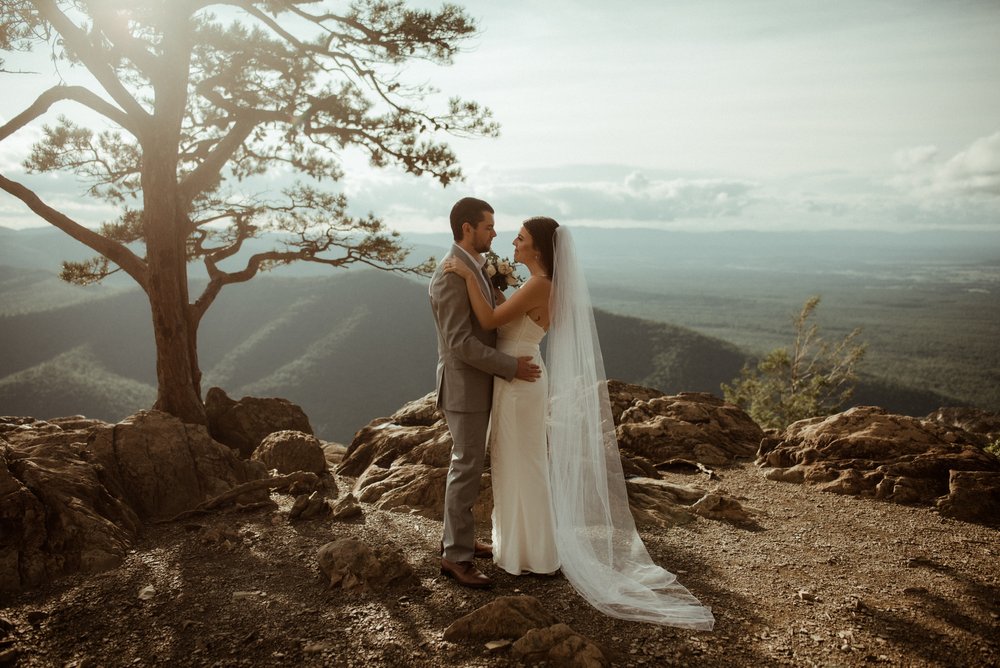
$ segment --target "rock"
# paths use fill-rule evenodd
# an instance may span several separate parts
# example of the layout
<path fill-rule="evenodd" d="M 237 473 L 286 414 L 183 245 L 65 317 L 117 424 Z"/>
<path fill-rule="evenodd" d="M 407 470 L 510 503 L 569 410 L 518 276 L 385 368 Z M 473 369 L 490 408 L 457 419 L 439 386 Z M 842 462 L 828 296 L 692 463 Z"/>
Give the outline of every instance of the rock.
<path fill-rule="evenodd" d="M 607 382 L 607 390 L 611 407 L 612 417 L 616 425 L 620 424 L 622 414 L 629 408 L 640 402 L 647 402 L 654 398 L 666 396 L 664 392 L 654 389 L 609 378 Z"/>
<path fill-rule="evenodd" d="M 378 509 L 417 514 L 427 518 L 440 520 L 443 516 L 445 484 L 448 467 L 436 467 L 420 464 L 398 464 L 385 470 L 373 464 L 356 482 L 354 491 L 360 501 L 374 505 Z M 491 476 L 484 472 L 480 484 L 480 492 L 473 509 L 473 516 L 483 518 L 490 517 L 492 510 Z"/>
<path fill-rule="evenodd" d="M 995 502 L 997 492 L 996 473 L 1000 471 L 1000 460 L 983 450 L 964 430 L 943 425 L 939 422 L 886 413 L 882 408 L 862 406 L 823 418 L 812 418 L 791 424 L 769 449 L 762 448 L 756 463 L 765 469 L 767 478 L 814 485 L 823 490 L 844 494 L 874 497 L 898 503 L 936 505 L 946 513 L 968 520 L 984 522 L 996 521 Z M 958 472 L 982 472 L 976 475 L 959 475 L 952 490 L 953 474 Z"/>
<path fill-rule="evenodd" d="M 626 487 L 631 511 L 637 526 L 657 526 L 665 528 L 692 521 L 694 517 L 688 508 L 704 495 L 706 490 L 695 487 L 675 484 L 659 479 L 644 477 L 626 478 Z"/>
<path fill-rule="evenodd" d="M 340 443 L 332 442 L 323 442 L 322 446 L 328 469 L 333 469 L 341 463 L 347 451 L 347 446 Z"/>
<path fill-rule="evenodd" d="M 683 459 L 696 466 L 700 463 L 728 463 L 739 457 L 753 456 L 764 434 L 743 411 L 708 394 L 683 394 L 668 398 L 661 391 L 609 380 L 607 386 L 614 416 L 622 421 L 617 431 L 621 440 L 622 466 L 627 478 L 655 480 L 662 477 L 655 463 Z M 381 509 L 418 514 L 440 520 L 443 510 L 443 496 L 452 443 L 445 421 L 435 405 L 436 395 L 432 393 L 408 404 L 388 418 L 377 418 L 358 431 L 336 471 L 340 474 L 358 478 L 353 491 L 359 500 Z M 628 486 L 634 515 L 639 523 L 667 526 L 692 519 L 691 513 L 679 508 L 675 490 L 655 488 L 646 481 Z M 489 474 L 485 474 L 473 514 L 486 518 L 492 511 Z M 690 505 L 705 495 L 703 490 L 681 505 Z"/>
<path fill-rule="evenodd" d="M 956 427 L 968 433 L 981 438 L 981 444 L 986 445 L 1000 439 L 1000 414 L 969 407 L 941 407 L 927 416 L 926 419 L 937 422 L 945 427 Z"/>
<path fill-rule="evenodd" d="M 444 414 L 436 405 L 436 392 L 431 392 L 423 397 L 408 403 L 392 415 L 390 419 L 392 423 L 403 426 L 431 426 L 440 421 L 444 420 Z"/>
<path fill-rule="evenodd" d="M 531 630 L 513 644 L 512 651 L 514 656 L 526 662 L 533 663 L 544 661 L 555 666 L 571 666 L 583 668 L 596 668 L 610 666 L 611 663 L 598 646 L 585 637 L 578 634 L 565 624 L 560 623 L 544 628 Z"/>
<path fill-rule="evenodd" d="M 1000 472 L 992 471 L 965 471 L 951 470 L 949 480 L 949 494 L 937 502 L 939 513 L 956 519 L 994 524 L 1000 524 Z"/>
<path fill-rule="evenodd" d="M 532 629 L 547 627 L 557 623 L 557 619 L 543 607 L 539 600 L 532 596 L 505 596 L 493 600 L 480 608 L 454 621 L 444 632 L 444 639 L 450 641 L 474 639 L 489 640 L 519 638 Z"/>
<path fill-rule="evenodd" d="M 363 511 L 357 499 L 353 493 L 349 493 L 335 503 L 332 508 L 331 514 L 334 521 L 343 522 L 358 518 L 363 515 Z"/>
<path fill-rule="evenodd" d="M 85 445 L 94 430 L 109 427 L 104 423 L 79 429 L 64 429 L 55 423 L 25 418 L 2 418 L 0 422 L 0 511 L 0 591 L 35 587 L 57 577 L 76 572 L 98 572 L 118 566 L 141 529 L 139 519 L 111 475 L 115 469 L 96 461 Z"/>
<path fill-rule="evenodd" d="M 0 649 L 0 667 L 7 668 L 8 666 L 12 667 L 18 665 L 22 652 L 18 647 L 9 647 L 4 649 Z"/>
<path fill-rule="evenodd" d="M 360 476 L 370 465 L 388 469 L 393 463 L 410 464 L 421 464 L 433 467 L 447 467 L 450 460 L 452 441 L 444 420 L 439 420 L 430 425 L 421 424 L 409 425 L 398 424 L 391 418 L 378 418 L 358 431 L 337 469 L 340 474 L 353 477 Z M 420 400 L 425 405 L 433 406 L 433 393 Z M 414 407 L 411 412 L 418 410 Z"/>
<path fill-rule="evenodd" d="M 697 515 L 710 519 L 739 523 L 748 523 L 752 521 L 752 516 L 742 506 L 739 501 L 719 491 L 714 491 L 707 494 L 696 502 L 690 509 Z"/>
<path fill-rule="evenodd" d="M 212 439 L 205 427 L 183 423 L 178 419 L 161 411 L 140 411 L 117 424 L 96 427 L 86 447 L 96 461 L 109 473 L 113 489 L 118 490 L 141 519 L 169 519 L 231 489 L 238 484 L 267 477 L 265 467 L 260 463 L 241 460 L 233 451 Z M 242 501 L 253 502 L 269 499 L 267 490 L 260 490 Z"/>
<path fill-rule="evenodd" d="M 153 586 L 149 585 L 142 588 L 138 593 L 138 599 L 144 601 L 149 600 L 155 597 L 156 591 Z"/>
<path fill-rule="evenodd" d="M 205 404 L 208 417 L 209 431 L 214 439 L 238 451 L 242 457 L 249 458 L 266 436 L 277 431 L 290 430 L 302 432 L 310 435 L 314 433 L 306 415 L 300 407 L 284 399 L 272 398 L 243 397 L 238 401 L 231 399 L 221 388 L 213 387 L 206 393 Z"/>
<path fill-rule="evenodd" d="M 330 514 L 331 509 L 329 504 L 325 498 L 318 492 L 314 492 L 309 495 L 302 495 L 297 497 L 289 514 L 289 520 L 303 520 L 324 517 Z"/>
<path fill-rule="evenodd" d="M 260 461 L 269 469 L 277 469 L 279 474 L 286 474 L 298 471 L 306 471 L 322 475 L 328 472 L 326 458 L 322 444 L 315 436 L 299 431 L 283 430 L 268 434 L 254 451 L 251 457 L 252 461 Z"/>
<path fill-rule="evenodd" d="M 320 548 L 317 555 L 319 568 L 327 578 L 331 588 L 351 589 L 384 585 L 413 577 L 413 569 L 406 561 L 400 550 L 388 550 L 377 556 L 364 542 L 354 539 L 348 538 L 327 543 Z"/>
<path fill-rule="evenodd" d="M 752 457 L 757 451 L 764 433 L 743 410 L 710 394 L 702 393 L 683 393 L 673 396 L 660 396 L 645 400 L 638 400 L 622 413 L 616 435 L 623 455 L 641 455 L 656 464 L 678 458 L 710 465 L 725 465 L 739 458 Z"/>

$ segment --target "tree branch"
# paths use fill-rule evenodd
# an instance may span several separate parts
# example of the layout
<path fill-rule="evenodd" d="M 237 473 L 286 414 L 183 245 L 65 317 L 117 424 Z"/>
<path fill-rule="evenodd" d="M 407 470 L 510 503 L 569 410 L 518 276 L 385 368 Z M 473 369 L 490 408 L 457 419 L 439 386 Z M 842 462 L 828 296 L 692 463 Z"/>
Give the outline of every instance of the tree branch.
<path fill-rule="evenodd" d="M 244 118 L 237 121 L 232 130 L 220 141 L 201 164 L 181 180 L 179 187 L 180 195 L 187 204 L 192 201 L 215 181 L 213 177 L 218 175 L 229 160 L 258 125 L 258 121 Z"/>
<path fill-rule="evenodd" d="M 32 191 L 25 186 L 9 179 L 0 174 L 0 188 L 22 201 L 36 214 L 51 224 L 98 253 L 113 261 L 127 273 L 145 290 L 147 289 L 147 269 L 145 261 L 136 255 L 124 245 L 113 241 L 83 226 L 46 204 Z"/>
<path fill-rule="evenodd" d="M 25 110 L 0 127 L 0 142 L 4 139 L 43 114 L 55 103 L 62 100 L 72 100 L 84 105 L 108 118 L 133 134 L 137 134 L 138 130 L 123 111 L 102 99 L 91 91 L 81 86 L 71 86 L 57 85 L 45 91 Z"/>
<path fill-rule="evenodd" d="M 151 117 L 129 92 L 115 74 L 111 66 L 91 44 L 85 32 L 71 21 L 57 6 L 54 0 L 35 0 L 34 4 L 43 18 L 48 21 L 63 38 L 66 44 L 81 60 L 90 72 L 121 108 L 128 114 L 134 116 L 137 120 L 142 119 L 148 121 Z"/>

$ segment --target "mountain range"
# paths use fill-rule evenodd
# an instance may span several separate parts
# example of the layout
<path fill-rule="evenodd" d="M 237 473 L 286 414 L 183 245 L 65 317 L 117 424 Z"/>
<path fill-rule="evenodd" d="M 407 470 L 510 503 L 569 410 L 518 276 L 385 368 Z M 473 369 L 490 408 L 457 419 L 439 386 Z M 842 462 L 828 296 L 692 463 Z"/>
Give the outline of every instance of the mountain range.
<path fill-rule="evenodd" d="M 312 275 L 313 267 L 300 272 L 278 272 L 225 288 L 205 317 L 198 342 L 204 389 L 217 385 L 233 396 L 281 396 L 302 405 L 321 438 L 348 442 L 359 427 L 434 389 L 436 342 L 424 281 L 372 270 L 351 270 Z M 0 414 L 46 417 L 75 414 L 114 421 L 155 400 L 154 350 L 146 296 L 125 277 L 113 277 L 102 285 L 83 288 L 63 284 L 53 272 L 59 259 L 83 259 L 90 254 L 74 241 L 53 230 L 0 231 Z M 720 394 L 719 383 L 732 381 L 751 354 L 733 343 L 686 327 L 604 309 L 595 312 L 608 376 L 669 391 L 704 391 Z M 681 277 L 680 265 L 696 267 L 710 255 L 710 239 L 687 239 L 688 249 L 648 247 L 666 238 L 654 232 L 595 230 L 577 236 L 595 294 L 602 305 L 647 302 L 662 276 Z M 857 390 L 856 403 L 877 404 L 897 412 L 920 415 L 956 400 L 934 390 L 868 374 Z M 449 243 L 445 235 L 423 235 L 417 240 L 414 257 L 441 256 Z M 736 261 L 742 239 L 720 236 L 716 263 Z M 621 287 L 626 280 L 645 291 L 636 299 Z M 699 287 L 685 287 L 696 300 Z"/>
<path fill-rule="evenodd" d="M 200 332 L 199 359 L 204 374 L 203 387 L 220 386 L 232 396 L 282 396 L 302 405 L 318 434 L 328 439 L 347 440 L 370 419 L 390 413 L 404 403 L 433 390 L 437 344 L 424 283 L 374 270 L 345 273 L 327 278 L 262 278 L 226 289 L 206 316 Z M 98 298 L 36 312 L 0 317 L 4 344 L 0 349 L 0 413 L 44 417 L 79 413 L 102 419 L 117 419 L 155 400 L 154 354 L 147 302 L 140 290 L 119 290 Z M 719 382 L 733 378 L 746 359 L 737 348 L 686 329 L 597 311 L 596 318 L 609 376 L 673 391 L 718 391 Z M 36 274 L 39 285 L 45 286 L 52 277 Z"/>

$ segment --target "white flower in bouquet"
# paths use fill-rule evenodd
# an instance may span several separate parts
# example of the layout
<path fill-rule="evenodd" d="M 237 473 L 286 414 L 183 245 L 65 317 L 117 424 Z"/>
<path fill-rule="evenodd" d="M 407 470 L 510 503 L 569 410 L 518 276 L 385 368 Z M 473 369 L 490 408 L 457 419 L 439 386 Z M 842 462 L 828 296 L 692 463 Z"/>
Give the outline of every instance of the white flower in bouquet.
<path fill-rule="evenodd" d="M 521 285 L 521 279 L 516 274 L 512 263 L 506 258 L 502 259 L 494 253 L 491 252 L 487 254 L 487 273 L 490 278 L 490 283 L 497 289 L 502 291 L 509 287 L 515 287 Z"/>

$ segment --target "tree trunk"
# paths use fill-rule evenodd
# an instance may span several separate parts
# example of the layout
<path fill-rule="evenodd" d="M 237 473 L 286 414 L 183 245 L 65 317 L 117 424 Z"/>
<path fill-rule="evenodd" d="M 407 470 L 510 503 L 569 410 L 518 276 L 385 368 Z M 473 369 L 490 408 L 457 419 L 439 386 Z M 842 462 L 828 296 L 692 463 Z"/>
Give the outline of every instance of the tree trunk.
<path fill-rule="evenodd" d="M 156 349 L 156 364 L 158 384 L 158 396 L 154 407 L 171 414 L 188 423 L 207 424 L 207 418 L 200 394 L 200 376 L 196 348 L 196 324 L 191 322 L 188 296 L 185 219 L 177 198 L 176 152 L 167 147 L 158 147 L 144 151 L 143 160 L 144 226 L 149 276 L 147 293 L 150 305 Z"/>
<path fill-rule="evenodd" d="M 189 305 L 187 269 L 188 210 L 181 202 L 178 183 L 178 154 L 182 121 L 186 104 L 191 42 L 191 28 L 187 9 L 179 3 L 163 14 L 163 54 L 158 70 L 150 74 L 154 92 L 154 110 L 150 124 L 145 127 L 141 142 L 143 150 L 141 173 L 143 198 L 143 218 L 149 276 L 147 293 L 150 303 L 157 357 L 158 399 L 154 406 L 188 423 L 207 424 L 206 412 L 200 396 L 200 374 L 196 351 L 197 322 Z"/>

